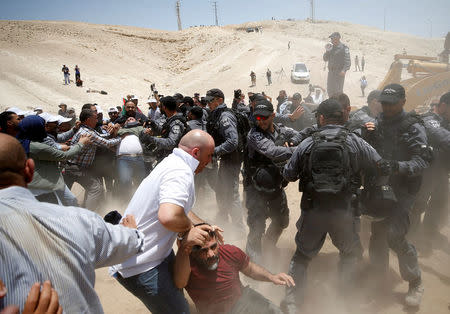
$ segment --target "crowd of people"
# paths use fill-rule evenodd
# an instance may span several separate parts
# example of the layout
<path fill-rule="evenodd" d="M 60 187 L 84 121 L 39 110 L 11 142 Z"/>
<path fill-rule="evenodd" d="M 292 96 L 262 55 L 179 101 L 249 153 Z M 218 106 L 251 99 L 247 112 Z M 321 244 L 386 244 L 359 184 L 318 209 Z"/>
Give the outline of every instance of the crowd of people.
<path fill-rule="evenodd" d="M 15 107 L 0 113 L 0 232 L 3 236 L 0 246 L 0 293 L 3 285 L 9 291 L 0 295 L 0 310 L 15 304 L 22 311 L 28 307 L 27 292 L 43 283 L 42 297 L 53 311 L 101 313 L 102 308 L 94 288 L 96 268 L 108 266 L 110 274 L 153 313 L 189 313 L 189 307 L 181 289 L 186 289 L 200 313 L 301 313 L 306 287 L 308 263 L 320 252 L 328 233 L 339 252 L 339 291 L 350 294 L 356 286 L 357 267 L 363 252 L 358 227 L 361 214 L 377 218 L 371 225 L 369 258 L 378 279 L 384 281 L 389 265 L 389 248 L 398 256 L 401 277 L 410 284 L 405 297 L 406 306 L 420 306 L 424 289 L 416 251 L 407 234 L 428 239 L 430 249 L 448 215 L 448 159 L 450 147 L 450 91 L 424 115 L 404 112 L 405 90 L 400 84 L 389 84 L 381 90 L 370 91 L 366 106 L 352 113 L 349 96 L 336 92 L 326 99 L 324 88 L 310 85 L 310 94 L 304 99 L 297 91 L 290 96 L 282 89 L 276 99 L 262 93 L 247 93 L 235 89 L 231 107 L 226 106 L 224 93 L 218 88 L 209 89 L 205 94 L 162 96 L 154 90 L 143 106 L 134 95 L 125 96 L 120 105 L 108 108 L 106 117 L 98 104 L 84 104 L 77 118 L 73 109 L 62 103 L 57 115 L 41 111 L 26 112 Z M 295 238 L 296 249 L 287 272 L 275 274 L 264 268 L 264 249 L 274 249 L 283 231 L 289 225 L 290 211 L 284 187 L 297 180 L 302 193 L 300 217 Z M 239 273 L 256 280 L 286 286 L 286 294 L 280 305 L 241 283 Z M 208 185 L 215 192 L 217 207 L 216 220 L 206 222 L 192 211 L 195 198 L 201 197 Z M 223 243 L 222 234 L 229 232 L 246 239 L 245 249 Z M 97 214 L 105 211 L 105 200 L 121 205 L 125 213 L 111 212 L 103 219 Z M 75 181 L 85 189 L 84 199 L 79 203 L 72 190 Z M 241 174 L 245 201 L 241 202 L 239 187 Z M 176 253 L 172 249 L 175 242 L 179 246 Z"/>

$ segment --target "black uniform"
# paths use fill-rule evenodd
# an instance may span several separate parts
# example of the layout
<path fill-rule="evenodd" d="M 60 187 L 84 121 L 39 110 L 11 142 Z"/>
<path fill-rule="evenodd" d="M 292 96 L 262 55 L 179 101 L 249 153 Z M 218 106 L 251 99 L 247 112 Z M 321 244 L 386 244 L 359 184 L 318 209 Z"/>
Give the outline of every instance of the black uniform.
<path fill-rule="evenodd" d="M 247 254 L 254 260 L 258 260 L 261 253 L 261 239 L 266 229 L 266 219 L 270 218 L 271 222 L 266 234 L 266 242 L 274 246 L 278 240 L 282 230 L 288 226 L 289 220 L 289 210 L 284 187 L 287 183 L 282 178 L 281 170 L 285 163 L 291 156 L 295 148 L 285 146 L 286 142 L 294 146 L 300 142 L 299 134 L 294 130 L 281 125 L 274 124 L 274 132 L 264 131 L 257 127 L 252 128 L 248 135 L 247 149 L 248 151 L 244 164 L 244 188 L 246 192 L 246 206 L 248 210 L 247 224 L 250 230 L 248 236 L 246 250 Z"/>
<path fill-rule="evenodd" d="M 403 279 L 413 284 L 421 281 L 421 274 L 418 263 L 416 249 L 405 238 L 410 226 L 409 214 L 420 187 L 422 172 L 428 165 L 423 156 L 423 149 L 427 144 L 427 140 L 424 127 L 420 123 L 416 116 L 402 112 L 396 116 L 388 119 L 382 114 L 377 117 L 375 131 L 367 132 L 366 140 L 379 152 L 383 159 L 398 162 L 398 169 L 394 174 L 390 175 L 388 184 L 392 187 L 397 199 L 397 203 L 391 214 L 384 220 L 372 223 L 372 231 L 369 250 L 371 263 L 385 274 L 389 268 L 389 247 L 398 255 L 400 272 Z"/>
<path fill-rule="evenodd" d="M 298 231 L 295 238 L 297 247 L 290 264 L 289 273 L 294 279 L 296 286 L 287 288 L 285 301 L 288 309 L 288 313 L 297 313 L 296 307 L 302 305 L 306 282 L 306 273 L 309 262 L 321 249 L 328 233 L 333 243 L 340 250 L 340 270 L 341 282 L 349 284 L 354 277 L 356 264 L 362 253 L 362 248 L 355 224 L 355 214 L 351 203 L 357 188 L 360 186 L 360 172 L 364 169 L 373 167 L 381 158 L 375 149 L 357 135 L 348 131 L 345 127 L 336 125 L 328 125 L 315 130 L 310 128 L 311 135 L 301 142 L 284 169 L 283 175 L 286 180 L 293 181 L 300 179 L 300 189 L 303 193 L 301 201 L 301 216 L 296 225 Z M 325 145 L 332 145 L 332 149 Z"/>
<path fill-rule="evenodd" d="M 158 162 L 168 156 L 178 144 L 184 134 L 188 131 L 188 127 L 186 121 L 184 117 L 181 113 L 177 113 L 166 120 L 160 128 L 156 123 L 152 122 L 151 126 L 154 133 L 159 134 L 159 136 L 152 136 L 143 132 L 141 134 L 139 138 L 141 142 L 154 152 L 155 155 Z"/>
<path fill-rule="evenodd" d="M 243 225 L 242 218 L 243 214 L 239 194 L 239 175 L 241 166 L 240 143 L 237 127 L 237 120 L 235 114 L 223 103 L 210 113 L 208 117 L 207 128 L 208 132 L 214 139 L 216 147 L 215 146 L 214 154 L 220 161 L 217 177 L 216 188 L 216 198 L 219 209 L 219 216 L 224 222 L 228 221 L 228 215 L 230 215 L 234 225 L 239 230 L 243 230 Z"/>
<path fill-rule="evenodd" d="M 338 45 L 332 47 L 331 51 L 326 51 L 323 56 L 323 60 L 328 62 L 328 69 L 327 88 L 327 92 L 330 97 L 336 94 L 343 93 L 343 88 L 345 77 L 339 74 L 343 71 L 347 71 L 351 68 L 351 63 L 349 49 L 347 46 L 340 42 Z"/>
<path fill-rule="evenodd" d="M 413 209 L 411 216 L 411 230 L 416 232 L 420 224 L 420 215 L 425 211 L 423 225 L 425 234 L 432 236 L 436 235 L 448 219 L 448 196 L 449 192 L 448 181 L 448 176 L 450 168 L 449 157 L 450 159 L 450 133 L 448 121 L 447 121 L 439 115 L 430 111 L 422 116 L 429 143 L 433 147 L 434 153 L 434 158 L 429 168 L 424 171 L 423 182 Z"/>

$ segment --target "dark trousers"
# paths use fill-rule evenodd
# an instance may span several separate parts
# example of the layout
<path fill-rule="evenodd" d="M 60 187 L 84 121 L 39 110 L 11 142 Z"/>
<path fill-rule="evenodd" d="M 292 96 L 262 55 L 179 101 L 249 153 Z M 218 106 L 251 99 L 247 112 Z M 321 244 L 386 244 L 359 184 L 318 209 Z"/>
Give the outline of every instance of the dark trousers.
<path fill-rule="evenodd" d="M 327 234 L 329 234 L 333 243 L 340 253 L 339 270 L 340 283 L 343 289 L 351 287 L 354 282 L 356 270 L 356 266 L 361 255 L 362 248 L 355 224 L 355 217 L 350 205 L 348 209 L 318 209 L 318 208 L 303 210 L 301 216 L 296 225 L 298 231 L 295 238 L 297 247 L 290 264 L 289 273 L 294 279 L 296 286 L 286 288 L 286 295 L 285 299 L 288 311 L 288 313 L 296 313 L 298 307 L 302 305 L 306 287 L 307 268 L 311 259 L 317 255 L 324 243 Z"/>
<path fill-rule="evenodd" d="M 173 251 L 163 262 L 156 267 L 148 271 L 128 278 L 124 278 L 117 272 L 115 276 L 119 283 L 134 295 L 141 300 L 151 313 L 156 314 L 186 314 L 190 313 L 188 304 L 183 294 L 182 290 L 175 287 L 172 276 L 172 268 L 175 257 Z"/>
<path fill-rule="evenodd" d="M 82 186 L 85 190 L 84 203 L 83 201 L 82 207 L 87 208 L 93 211 L 99 211 L 101 204 L 104 199 L 104 190 L 102 178 L 97 175 L 95 171 L 91 171 L 91 169 L 82 168 L 77 165 L 74 164 L 66 166 L 65 170 L 64 179 L 70 190 L 72 187 L 74 182 L 76 182 Z"/>
<path fill-rule="evenodd" d="M 242 294 L 241 296 L 228 314 L 282 314 L 281 309 L 269 300 L 259 293 L 251 288 L 247 286 L 242 288 Z"/>
<path fill-rule="evenodd" d="M 328 72 L 327 85 L 327 92 L 329 97 L 334 96 L 332 95 L 343 93 L 343 89 L 345 77 L 345 75 L 343 76 L 340 75 L 340 72 L 330 71 Z"/>
<path fill-rule="evenodd" d="M 287 205 L 287 198 L 284 190 L 280 190 L 270 194 L 257 191 L 251 184 L 246 190 L 246 206 L 248 211 L 247 224 L 249 228 L 249 232 L 247 240 L 246 251 L 251 257 L 255 257 L 257 260 L 261 253 L 261 241 L 264 234 L 266 234 L 265 240 L 271 245 L 275 246 L 282 232 L 289 224 L 289 209 Z M 271 219 L 271 223 L 266 232 L 266 221 L 269 217 Z"/>
<path fill-rule="evenodd" d="M 219 209 L 218 217 L 224 221 L 228 221 L 228 215 L 230 215 L 234 226 L 239 229 L 243 229 L 243 211 L 241 205 L 239 193 L 239 177 L 241 164 L 239 160 L 221 158 L 217 176 L 216 189 L 215 188 L 216 195 L 216 199 Z"/>
<path fill-rule="evenodd" d="M 406 236 L 408 232 L 410 224 L 409 215 L 409 211 L 414 201 L 414 196 L 408 194 L 404 192 L 396 191 L 396 196 L 398 200 L 398 206 L 395 208 L 390 216 L 381 221 L 372 223 L 372 227 L 369 248 L 369 254 L 372 265 L 382 273 L 386 273 L 389 267 L 389 248 L 393 250 L 397 255 L 401 277 L 408 282 L 420 280 L 421 272 L 418 263 L 417 254 L 414 246 L 407 241 Z"/>

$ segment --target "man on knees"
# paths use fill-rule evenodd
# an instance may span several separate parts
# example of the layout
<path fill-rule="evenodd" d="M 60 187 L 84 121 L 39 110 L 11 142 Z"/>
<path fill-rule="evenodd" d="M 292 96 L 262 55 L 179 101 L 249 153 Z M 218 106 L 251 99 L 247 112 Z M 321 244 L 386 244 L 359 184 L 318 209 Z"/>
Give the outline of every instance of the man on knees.
<path fill-rule="evenodd" d="M 214 152 L 214 140 L 206 132 L 199 130 L 193 130 L 183 136 L 178 146 L 172 153 L 156 166 L 149 176 L 143 180 L 126 209 L 125 214 L 131 214 L 135 215 L 139 231 L 143 232 L 145 236 L 145 244 L 149 249 L 133 257 L 121 264 L 116 265 L 110 268 L 110 273 L 129 291 L 139 298 L 152 313 L 189 313 L 189 307 L 181 291 L 175 287 L 172 278 L 172 264 L 175 258 L 172 247 L 177 236 L 191 246 L 205 244 L 208 232 L 215 229 L 207 224 L 197 227 L 193 225 L 202 222 L 191 210 L 195 200 L 194 175 L 201 172 L 211 160 Z"/>

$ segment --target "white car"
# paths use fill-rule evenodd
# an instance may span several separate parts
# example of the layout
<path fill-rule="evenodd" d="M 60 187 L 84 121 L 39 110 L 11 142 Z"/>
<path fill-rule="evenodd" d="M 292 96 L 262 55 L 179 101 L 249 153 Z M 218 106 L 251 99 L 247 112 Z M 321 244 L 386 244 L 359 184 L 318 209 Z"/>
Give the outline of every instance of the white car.
<path fill-rule="evenodd" d="M 304 83 L 309 83 L 310 79 L 310 72 L 304 63 L 299 62 L 294 64 L 292 69 L 291 72 L 291 80 L 294 84 L 299 82 Z"/>

